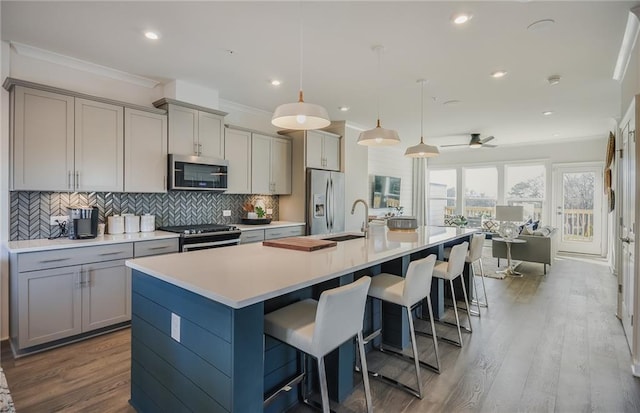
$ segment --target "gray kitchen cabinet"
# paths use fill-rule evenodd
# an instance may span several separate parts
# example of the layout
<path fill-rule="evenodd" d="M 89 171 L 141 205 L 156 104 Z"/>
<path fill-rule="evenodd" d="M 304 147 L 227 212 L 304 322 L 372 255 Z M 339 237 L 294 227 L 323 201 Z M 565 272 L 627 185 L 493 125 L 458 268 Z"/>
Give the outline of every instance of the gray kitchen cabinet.
<path fill-rule="evenodd" d="M 279 138 L 253 133 L 252 136 L 252 166 L 251 171 L 252 193 L 257 194 L 291 194 L 291 142 L 287 139 Z"/>
<path fill-rule="evenodd" d="M 252 143 L 251 132 L 244 130 L 229 128 L 225 128 L 224 159 L 228 161 L 228 188 L 226 193 L 241 194 L 250 194 L 252 190 L 251 172 L 252 162 Z"/>
<path fill-rule="evenodd" d="M 240 243 L 242 244 L 256 242 L 262 242 L 265 238 L 265 232 L 262 228 L 257 230 L 242 230 L 240 237 Z"/>
<path fill-rule="evenodd" d="M 124 260 L 133 256 L 133 242 L 125 243 L 63 249 L 38 252 L 12 253 L 10 257 L 10 303 L 11 307 L 10 334 L 14 350 L 20 353 L 29 353 L 34 345 L 41 348 L 50 342 L 86 333 L 130 320 L 131 314 L 131 290 L 130 273 L 124 264 Z"/>
<path fill-rule="evenodd" d="M 17 190 L 67 191 L 73 189 L 71 178 L 74 171 L 74 97 L 66 95 L 17 86 L 12 90 L 11 99 L 13 110 L 13 120 L 11 124 L 13 131 L 13 178 L 12 189 Z"/>
<path fill-rule="evenodd" d="M 241 241 L 241 244 L 256 242 L 281 238 L 301 236 L 305 235 L 305 225 L 295 225 L 297 226 L 280 227 L 251 230 L 243 230 L 240 237 Z"/>
<path fill-rule="evenodd" d="M 224 155 L 224 143 L 223 132 L 225 112 L 214 110 L 167 98 L 163 98 L 153 103 L 157 107 L 166 109 L 168 113 L 168 154 L 173 154 L 208 157 L 222 159 Z"/>
<path fill-rule="evenodd" d="M 75 98 L 75 127 L 74 164 L 75 164 L 73 181 L 75 191 L 91 191 L 112 192 L 123 191 L 124 161 L 124 107 L 85 99 Z"/>
<path fill-rule="evenodd" d="M 124 109 L 124 142 L 125 146 L 124 155 L 124 188 L 125 192 L 149 193 L 161 193 L 167 191 L 167 115 L 154 113 L 128 108 Z"/>
<path fill-rule="evenodd" d="M 314 130 L 306 131 L 306 167 L 313 168 L 340 171 L 340 136 L 327 132 Z"/>
<path fill-rule="evenodd" d="M 158 255 L 179 252 L 179 242 L 178 238 L 169 238 L 171 239 L 166 239 L 142 241 L 138 241 L 134 243 L 134 257 L 137 258 L 148 256 Z"/>

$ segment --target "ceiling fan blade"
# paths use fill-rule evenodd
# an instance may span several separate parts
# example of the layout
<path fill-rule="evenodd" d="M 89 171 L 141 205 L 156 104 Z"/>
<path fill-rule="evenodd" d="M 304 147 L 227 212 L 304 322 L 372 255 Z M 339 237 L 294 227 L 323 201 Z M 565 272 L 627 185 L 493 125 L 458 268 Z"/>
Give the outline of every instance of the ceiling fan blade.
<path fill-rule="evenodd" d="M 489 136 L 489 137 L 482 139 L 481 142 L 483 144 L 492 140 L 496 138 L 493 136 Z"/>
<path fill-rule="evenodd" d="M 439 147 L 449 147 L 464 146 L 468 146 L 468 144 L 449 144 L 447 145 L 439 145 Z"/>
<path fill-rule="evenodd" d="M 486 144 L 482 144 L 482 147 L 493 148 L 495 148 L 499 145 Z"/>

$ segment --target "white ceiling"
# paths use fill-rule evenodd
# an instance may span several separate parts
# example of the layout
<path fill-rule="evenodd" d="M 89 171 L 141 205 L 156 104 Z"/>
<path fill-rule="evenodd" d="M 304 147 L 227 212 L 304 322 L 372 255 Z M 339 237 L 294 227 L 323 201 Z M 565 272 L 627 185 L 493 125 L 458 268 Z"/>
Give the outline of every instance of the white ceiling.
<path fill-rule="evenodd" d="M 279 104 L 296 101 L 299 78 L 299 26 L 302 13 L 304 62 L 303 67 L 305 100 L 325 106 L 333 120 L 344 119 L 367 128 L 375 126 L 377 93 L 380 88 L 382 126 L 398 130 L 405 145 L 418 143 L 420 134 L 420 89 L 416 79 L 426 78 L 425 138 L 429 143 L 446 144 L 467 142 L 469 132 L 495 136 L 494 144 L 502 145 L 607 135 L 613 118 L 620 118 L 620 83 L 611 79 L 629 11 L 638 1 L 544 2 L 540 1 L 454 2 L 266 2 L 18 2 L 2 1 L 2 40 L 18 42 L 161 81 L 179 79 L 219 90 L 220 98 L 272 112 Z M 451 16 L 461 11 L 474 15 L 463 27 L 452 24 Z M 543 19 L 553 19 L 555 24 L 544 30 L 526 30 L 531 23 Z M 376 54 L 371 50 L 373 45 L 384 45 L 379 83 Z M 161 39 L 152 43 L 141 34 L 150 28 L 160 33 Z M 555 74 L 562 75 L 561 84 L 549 86 L 546 79 Z M 499 69 L 509 71 L 503 79 L 493 79 L 488 74 Z M 277 89 L 268 80 L 278 78 L 284 83 Z M 442 105 L 451 99 L 462 101 L 456 105 Z M 352 109 L 345 113 L 337 109 L 344 104 Z M 541 115 L 546 110 L 555 111 L 551 117 Z"/>

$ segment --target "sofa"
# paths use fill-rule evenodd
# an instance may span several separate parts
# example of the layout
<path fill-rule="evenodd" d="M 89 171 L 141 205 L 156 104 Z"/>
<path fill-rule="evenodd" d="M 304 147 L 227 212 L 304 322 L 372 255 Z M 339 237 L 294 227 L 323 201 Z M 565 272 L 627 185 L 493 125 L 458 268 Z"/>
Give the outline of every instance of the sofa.
<path fill-rule="evenodd" d="M 558 247 L 558 242 L 559 232 L 557 228 L 546 227 L 538 231 L 534 231 L 532 235 L 519 235 L 518 238 L 526 241 L 526 243 L 515 243 L 511 245 L 511 258 L 515 260 L 540 263 L 544 264 L 544 273 L 546 276 L 547 265 L 551 265 L 555 259 Z M 507 259 L 507 250 L 505 242 L 492 240 L 492 256 L 498 259 L 498 265 L 500 265 L 500 258 Z"/>

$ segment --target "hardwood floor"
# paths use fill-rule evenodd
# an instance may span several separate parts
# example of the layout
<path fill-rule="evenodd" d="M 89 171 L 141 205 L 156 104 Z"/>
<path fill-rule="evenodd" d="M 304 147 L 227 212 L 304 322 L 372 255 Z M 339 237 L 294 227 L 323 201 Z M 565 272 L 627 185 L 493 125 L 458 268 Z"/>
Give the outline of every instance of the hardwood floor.
<path fill-rule="evenodd" d="M 376 380 L 371 380 L 375 411 L 383 412 L 572 412 L 640 412 L 640 380 L 631 375 L 629 349 L 619 320 L 615 317 L 616 301 L 616 281 L 604 263 L 567 256 L 560 256 L 547 275 L 527 275 L 523 278 L 486 279 L 490 307 L 482 310 L 482 318 L 472 317 L 474 334 L 462 334 L 466 345 L 462 349 L 440 342 L 442 370 L 440 376 L 422 368 L 421 379 L 425 386 L 425 396 L 422 401 Z M 15 360 L 5 342 L 2 349 L 2 363 L 18 413 L 26 412 L 135 412 L 128 404 L 129 391 L 130 333 L 127 329 L 71 345 Z M 396 375 L 409 385 L 415 386 L 412 364 L 372 352 L 368 358 L 370 365 Z M 342 412 L 364 412 L 363 389 L 359 386 L 342 406 L 333 406 Z M 418 341 L 424 359 L 431 360 L 433 356 L 431 340 L 421 336 Z M 522 268 L 529 274 L 542 274 L 542 265 L 525 263 Z M 294 412 L 309 412 L 305 407 L 295 407 Z M 453 334 L 453 330 L 438 329 L 443 334 Z M 419 322 L 417 327 L 425 329 L 426 324 Z"/>

